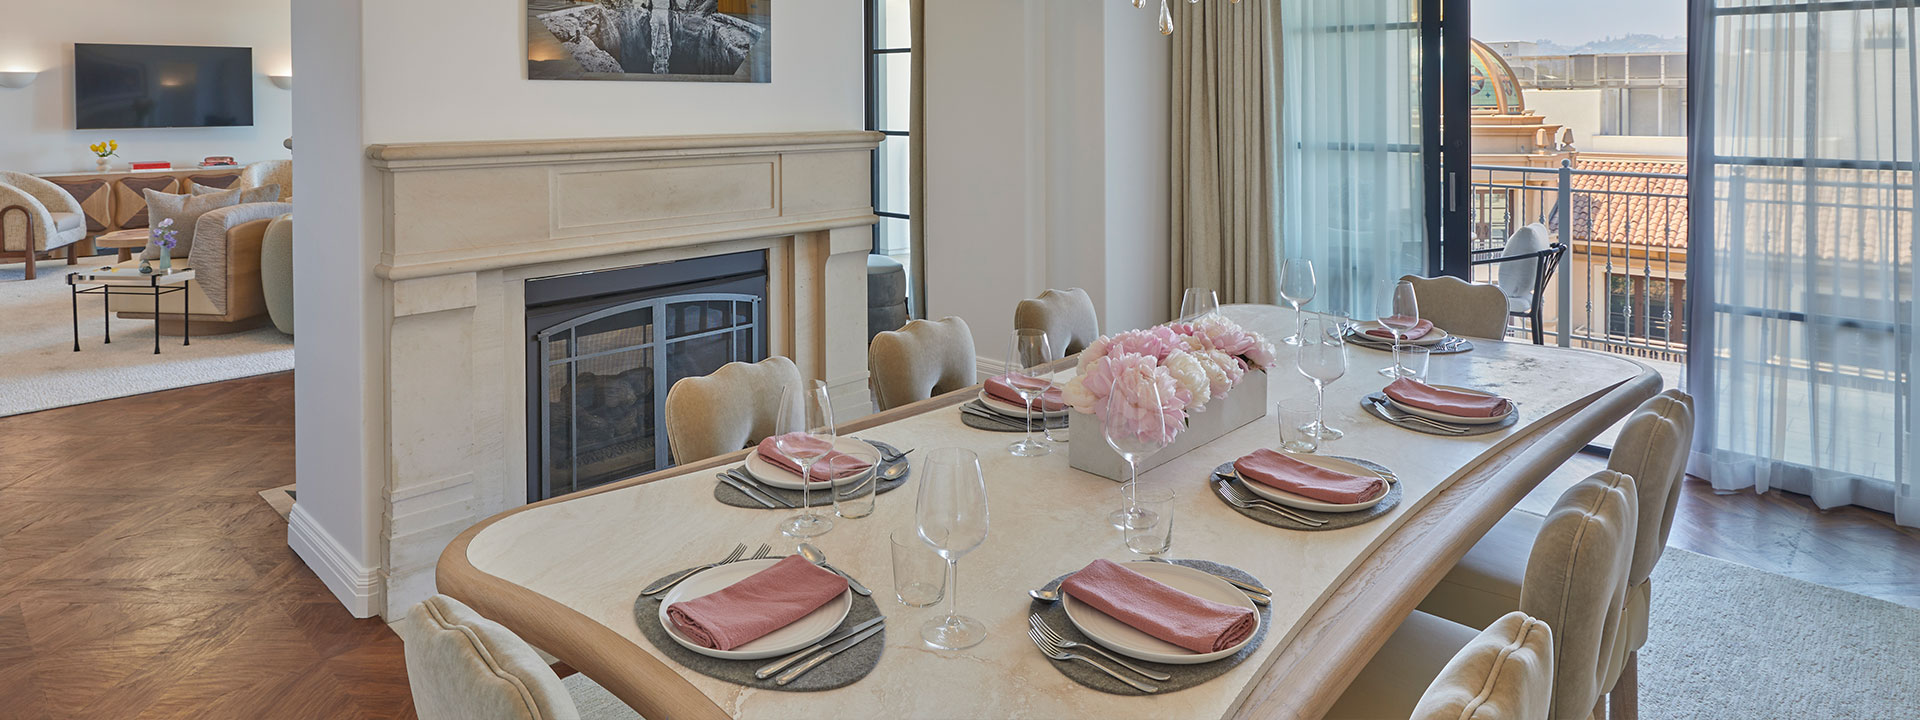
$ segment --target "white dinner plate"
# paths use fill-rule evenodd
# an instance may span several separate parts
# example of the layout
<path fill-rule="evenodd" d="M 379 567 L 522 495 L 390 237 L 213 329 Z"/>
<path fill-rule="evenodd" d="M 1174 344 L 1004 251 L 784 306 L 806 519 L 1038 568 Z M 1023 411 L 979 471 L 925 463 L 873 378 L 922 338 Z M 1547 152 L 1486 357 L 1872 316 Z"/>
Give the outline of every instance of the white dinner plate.
<path fill-rule="evenodd" d="M 1448 332 L 1436 327 L 1418 339 L 1405 340 L 1405 344 L 1421 346 L 1433 346 L 1445 341 L 1448 337 Z M 1368 330 L 1381 329 L 1386 327 L 1377 321 L 1370 321 L 1361 324 L 1355 333 L 1364 335 Z M 1369 340 L 1377 343 L 1390 344 L 1394 341 L 1391 337 L 1385 338 L 1365 334 L 1364 340 Z"/>
<path fill-rule="evenodd" d="M 1240 643 L 1225 650 L 1201 654 L 1153 637 L 1064 593 L 1061 601 L 1070 622 L 1079 630 L 1100 645 L 1120 654 L 1147 661 L 1170 664 L 1199 664 L 1232 656 L 1260 633 L 1259 625 Z M 1255 611 L 1256 624 L 1260 622 L 1257 609 L 1242 591 L 1211 574 L 1183 566 L 1164 563 L 1140 561 L 1125 563 L 1127 568 L 1173 588 L 1213 601 Z"/>
<path fill-rule="evenodd" d="M 790 624 L 732 650 L 723 651 L 701 646 L 682 636 L 668 619 L 667 608 L 674 603 L 693 599 L 714 593 L 778 563 L 781 557 L 728 563 L 693 575 L 669 590 L 660 603 L 657 619 L 673 640 L 696 653 L 722 659 L 747 660 L 774 657 L 795 652 L 817 642 L 842 625 L 853 603 L 851 590 Z"/>
<path fill-rule="evenodd" d="M 1429 419 L 1455 424 L 1472 425 L 1485 425 L 1503 422 L 1515 409 L 1512 401 L 1508 400 L 1506 412 L 1490 417 L 1469 417 L 1452 415 L 1415 407 L 1398 402 L 1383 393 L 1390 405 L 1397 410 Z M 1431 385 L 1431 387 L 1487 397 L 1500 397 L 1496 394 L 1465 387 L 1441 385 Z"/>
<path fill-rule="evenodd" d="M 1017 404 L 1006 402 L 992 396 L 983 389 L 979 393 L 979 401 L 990 410 L 996 413 L 1017 420 L 1024 420 L 1026 411 L 1024 406 Z M 1033 413 L 1036 419 L 1062 417 L 1070 410 L 1066 408 L 1049 412 L 1041 409 L 1037 400 Z"/>
<path fill-rule="evenodd" d="M 1242 477 L 1241 482 L 1244 487 L 1264 499 L 1290 507 L 1319 512 L 1351 512 L 1368 509 L 1385 499 L 1391 489 L 1391 481 L 1377 472 L 1350 462 L 1320 455 L 1288 453 L 1289 458 L 1320 468 L 1363 477 L 1370 476 L 1381 477 L 1384 482 L 1382 491 L 1377 496 L 1358 503 L 1348 504 L 1327 503 L 1282 490 Z"/>
<path fill-rule="evenodd" d="M 757 451 L 749 453 L 745 462 L 745 470 L 756 479 L 774 487 L 792 490 L 802 490 L 800 474 L 788 470 L 765 459 Z M 879 458 L 878 450 L 858 439 L 850 437 L 837 437 L 835 443 L 835 450 L 845 453 L 863 450 Z M 859 480 L 859 473 L 832 482 L 837 487 Z M 815 483 L 815 489 L 824 489 L 824 483 Z"/>

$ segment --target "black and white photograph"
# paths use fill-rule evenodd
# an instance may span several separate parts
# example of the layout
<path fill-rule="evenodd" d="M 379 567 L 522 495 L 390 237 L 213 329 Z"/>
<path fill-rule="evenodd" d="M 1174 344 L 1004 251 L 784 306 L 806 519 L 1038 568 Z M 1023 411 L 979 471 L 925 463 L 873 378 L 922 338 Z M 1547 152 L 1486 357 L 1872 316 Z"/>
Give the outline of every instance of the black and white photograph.
<path fill-rule="evenodd" d="M 541 80 L 617 80 L 766 83 L 771 81 L 771 0 L 527 0 L 528 79 Z"/>

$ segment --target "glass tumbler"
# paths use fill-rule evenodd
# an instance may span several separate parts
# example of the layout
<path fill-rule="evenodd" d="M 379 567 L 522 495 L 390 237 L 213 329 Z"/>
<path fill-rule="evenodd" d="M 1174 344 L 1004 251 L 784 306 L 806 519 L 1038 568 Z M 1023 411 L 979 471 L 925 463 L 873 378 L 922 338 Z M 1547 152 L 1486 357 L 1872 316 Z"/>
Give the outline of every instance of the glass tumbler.
<path fill-rule="evenodd" d="M 1135 522 L 1122 530 L 1124 543 L 1132 552 L 1144 556 L 1158 556 L 1169 552 L 1171 548 L 1175 493 L 1170 489 L 1136 490 L 1136 506 L 1140 511 Z"/>
<path fill-rule="evenodd" d="M 1316 418 L 1316 405 L 1311 397 L 1278 402 L 1275 413 L 1278 422 L 1280 446 L 1282 450 L 1293 453 L 1308 454 L 1315 453 L 1318 448 L 1318 438 L 1309 431 Z"/>
<path fill-rule="evenodd" d="M 946 561 L 922 540 L 915 528 L 903 528 L 893 532 L 890 537 L 894 583 L 896 598 L 901 604 L 912 607 L 929 607 L 941 602 L 945 597 Z"/>
<path fill-rule="evenodd" d="M 878 481 L 874 474 L 880 471 L 880 456 L 877 450 L 870 446 L 851 449 L 822 461 L 832 472 L 831 477 L 841 477 L 850 472 L 855 476 L 843 484 L 838 481 L 834 483 L 832 502 L 837 516 L 850 519 L 867 517 L 874 512 Z"/>

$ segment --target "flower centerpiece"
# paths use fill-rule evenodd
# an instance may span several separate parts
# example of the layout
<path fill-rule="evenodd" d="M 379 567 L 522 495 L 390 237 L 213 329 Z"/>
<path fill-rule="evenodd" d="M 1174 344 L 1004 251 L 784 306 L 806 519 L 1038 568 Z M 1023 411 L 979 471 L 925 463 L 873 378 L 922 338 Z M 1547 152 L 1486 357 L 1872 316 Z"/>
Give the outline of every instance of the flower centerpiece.
<path fill-rule="evenodd" d="M 116 140 L 109 140 L 89 145 L 89 149 L 96 157 L 96 161 L 99 171 L 104 172 L 108 170 L 110 164 L 108 158 L 117 156 L 118 145 Z"/>
<path fill-rule="evenodd" d="M 177 246 L 178 230 L 174 228 L 174 218 L 165 218 L 150 230 L 150 243 L 159 249 L 159 269 L 163 272 L 171 269 L 171 252 Z M 144 259 L 140 270 L 144 273 L 152 273 L 152 269 Z"/>

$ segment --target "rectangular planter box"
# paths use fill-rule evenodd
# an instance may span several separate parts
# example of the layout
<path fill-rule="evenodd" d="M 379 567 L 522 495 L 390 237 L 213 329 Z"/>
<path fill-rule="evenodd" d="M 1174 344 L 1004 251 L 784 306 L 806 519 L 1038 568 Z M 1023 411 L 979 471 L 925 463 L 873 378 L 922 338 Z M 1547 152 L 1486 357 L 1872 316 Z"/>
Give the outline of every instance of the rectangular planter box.
<path fill-rule="evenodd" d="M 1267 372 L 1251 370 L 1226 397 L 1213 399 L 1202 412 L 1191 414 L 1188 427 L 1166 448 L 1143 461 L 1138 471 L 1144 473 L 1189 451 L 1266 416 L 1268 412 Z M 1072 411 L 1069 421 L 1069 457 L 1071 467 L 1119 482 L 1126 480 L 1126 462 L 1106 443 L 1099 417 Z"/>

